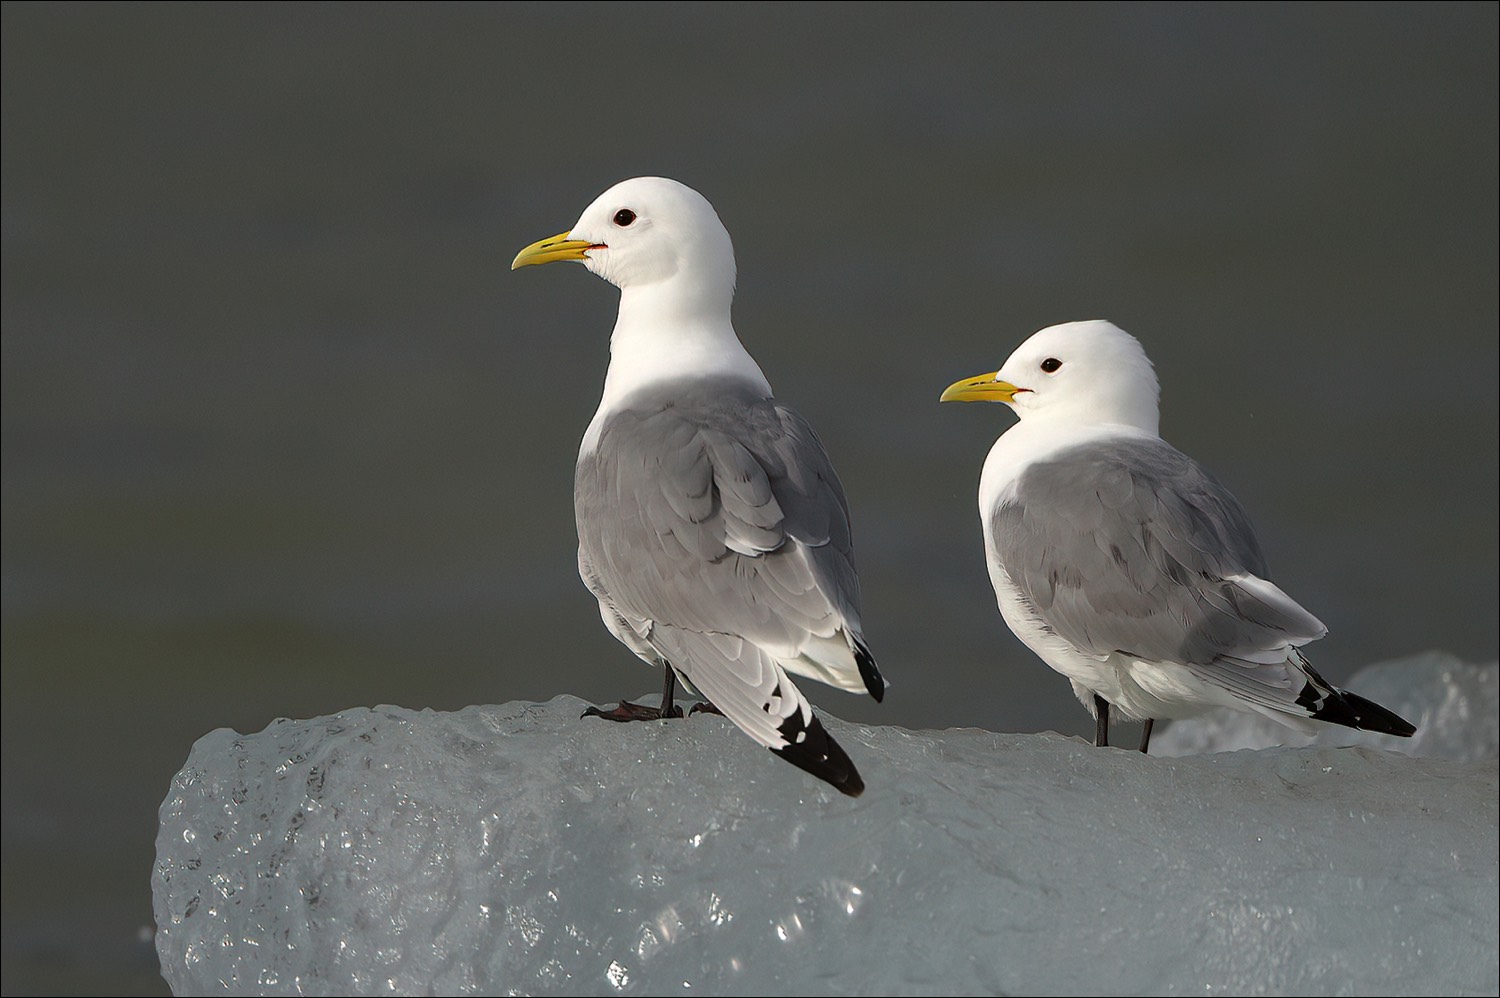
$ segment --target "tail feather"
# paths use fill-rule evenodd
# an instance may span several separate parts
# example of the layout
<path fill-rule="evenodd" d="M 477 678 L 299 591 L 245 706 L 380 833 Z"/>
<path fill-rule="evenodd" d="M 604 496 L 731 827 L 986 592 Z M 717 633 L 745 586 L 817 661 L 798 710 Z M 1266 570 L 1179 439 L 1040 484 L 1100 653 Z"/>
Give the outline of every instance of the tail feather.
<path fill-rule="evenodd" d="M 1297 705 L 1305 709 L 1312 718 L 1357 729 L 1368 730 L 1400 737 L 1411 737 L 1417 728 L 1402 717 L 1374 702 L 1331 685 L 1317 672 L 1300 652 L 1296 652 L 1296 659 L 1309 678 L 1296 700 Z"/>
<path fill-rule="evenodd" d="M 878 669 L 872 654 L 862 640 L 856 637 L 854 650 L 856 663 L 861 677 L 870 695 L 879 703 L 883 700 L 886 683 Z"/>
<path fill-rule="evenodd" d="M 801 713 L 797 712 L 788 717 L 780 726 L 779 730 L 788 743 L 784 747 L 770 749 L 777 755 L 814 776 L 827 782 L 841 792 L 852 797 L 858 797 L 866 787 L 849 757 L 827 732 L 816 715 L 812 716 L 811 723 L 804 726 Z"/>
<path fill-rule="evenodd" d="M 1401 737 L 1410 737 L 1416 732 L 1415 726 L 1395 713 L 1369 700 L 1347 691 L 1335 689 L 1333 696 L 1326 698 L 1322 706 L 1311 714 L 1313 718 L 1359 729 L 1368 730 Z"/>
<path fill-rule="evenodd" d="M 846 794 L 856 797 L 865 786 L 849 757 L 828 734 L 810 706 L 776 659 L 753 643 L 731 635 L 696 632 L 659 624 L 653 633 L 655 646 L 666 646 L 661 655 L 674 663 L 680 676 L 689 677 L 693 686 L 742 731 L 781 757 Z"/>

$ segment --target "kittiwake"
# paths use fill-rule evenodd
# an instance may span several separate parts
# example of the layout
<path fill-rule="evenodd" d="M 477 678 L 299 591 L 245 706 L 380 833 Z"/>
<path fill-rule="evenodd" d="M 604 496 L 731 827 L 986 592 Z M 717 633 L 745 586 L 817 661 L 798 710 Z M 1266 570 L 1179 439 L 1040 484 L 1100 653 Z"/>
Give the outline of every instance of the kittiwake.
<path fill-rule="evenodd" d="M 1257 537 L 1242 505 L 1211 474 L 1158 436 L 1158 380 L 1140 342 L 1111 323 L 1097 320 L 1049 326 L 1024 341 L 999 370 L 957 382 L 944 390 L 940 401 L 1000 401 L 1012 407 L 1020 421 L 997 439 L 984 464 L 979 487 L 979 509 L 989 571 L 1002 615 L 1013 632 L 1045 662 L 1070 680 L 1075 693 L 1096 718 L 1096 745 L 1108 745 L 1109 708 L 1146 724 L 1139 749 L 1147 751 L 1153 719 L 1186 717 L 1219 706 L 1255 711 L 1304 731 L 1323 721 L 1400 736 L 1412 735 L 1415 727 L 1389 710 L 1323 680 L 1299 648 L 1326 635 L 1327 627 L 1272 583 Z"/>
<path fill-rule="evenodd" d="M 736 270 L 731 239 L 711 204 L 695 191 L 673 180 L 647 177 L 623 181 L 594 200 L 570 230 L 522 249 L 511 267 L 575 260 L 622 292 L 602 398 L 581 443 L 574 480 L 579 570 L 610 632 L 644 661 L 665 669 L 662 708 L 629 704 L 590 713 L 622 721 L 681 715 L 673 706 L 674 674 L 760 744 L 852 797 L 865 787 L 853 763 L 824 728 L 788 672 L 882 699 L 885 685 L 863 635 L 847 503 L 839 480 L 816 434 L 799 413 L 774 398 L 769 383 L 730 325 Z"/>

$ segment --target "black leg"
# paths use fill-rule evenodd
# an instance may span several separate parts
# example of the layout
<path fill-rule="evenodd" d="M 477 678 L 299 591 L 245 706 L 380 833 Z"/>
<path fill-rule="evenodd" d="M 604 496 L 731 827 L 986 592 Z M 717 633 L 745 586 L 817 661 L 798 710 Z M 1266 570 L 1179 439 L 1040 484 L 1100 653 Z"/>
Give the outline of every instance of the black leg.
<path fill-rule="evenodd" d="M 664 663 L 663 668 L 665 673 L 661 707 L 654 708 L 622 700 L 615 708 L 607 711 L 591 706 L 584 711 L 581 717 L 595 716 L 619 722 L 626 722 L 644 720 L 657 720 L 669 717 L 679 718 L 683 716 L 681 708 L 674 705 L 675 687 L 675 674 L 671 666 Z"/>
<path fill-rule="evenodd" d="M 680 709 L 674 716 L 675 673 L 671 666 L 663 664 L 664 678 L 660 709 L 663 717 L 681 716 Z"/>
<path fill-rule="evenodd" d="M 1142 754 L 1147 754 L 1148 747 L 1154 723 L 1154 719 L 1148 718 L 1144 723 L 1139 750 Z"/>
<path fill-rule="evenodd" d="M 1108 739 L 1109 703 L 1096 693 L 1093 698 L 1096 709 L 1096 747 L 1108 747 Z"/>

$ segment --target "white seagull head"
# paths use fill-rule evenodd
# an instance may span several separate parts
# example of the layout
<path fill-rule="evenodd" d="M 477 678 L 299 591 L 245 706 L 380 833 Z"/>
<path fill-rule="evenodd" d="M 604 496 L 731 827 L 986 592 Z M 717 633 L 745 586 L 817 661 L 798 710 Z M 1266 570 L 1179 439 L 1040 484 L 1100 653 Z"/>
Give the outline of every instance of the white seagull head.
<path fill-rule="evenodd" d="M 703 306 L 727 311 L 735 284 L 735 264 L 731 238 L 711 204 L 699 193 L 673 179 L 644 177 L 623 181 L 603 193 L 587 207 L 571 230 L 527 246 L 516 256 L 511 269 L 560 260 L 580 261 L 592 272 L 626 292 L 649 288 L 699 302 Z"/>
<path fill-rule="evenodd" d="M 619 311 L 611 337 L 611 359 L 599 413 L 624 405 L 634 391 L 659 382 L 684 378 L 735 377 L 770 397 L 770 383 L 735 335 L 730 317 L 736 272 L 731 238 L 711 204 L 696 191 L 668 178 L 646 177 L 623 181 L 603 193 L 586 208 L 572 229 L 529 245 L 516 256 L 511 269 L 557 261 L 579 262 L 620 289 Z M 584 448 L 594 439 L 592 424 Z"/>
<path fill-rule="evenodd" d="M 1159 387 L 1155 372 L 1138 340 L 1106 320 L 1091 320 L 1054 325 L 1040 330 L 1020 345 L 999 370 L 957 382 L 944 391 L 940 401 L 1001 401 L 1011 406 L 1020 419 L 1074 426 L 1119 424 L 1157 433 L 1159 413 Z"/>

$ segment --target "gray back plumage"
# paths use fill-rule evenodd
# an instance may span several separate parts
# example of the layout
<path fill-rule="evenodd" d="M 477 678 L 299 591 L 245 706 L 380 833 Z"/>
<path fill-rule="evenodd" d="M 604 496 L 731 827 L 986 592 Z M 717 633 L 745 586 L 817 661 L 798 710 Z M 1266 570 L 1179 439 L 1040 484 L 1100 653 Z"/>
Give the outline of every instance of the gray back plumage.
<path fill-rule="evenodd" d="M 1242 504 L 1202 467 L 1161 440 L 1118 438 L 1066 449 L 1023 470 L 1013 494 L 993 512 L 992 537 L 998 559 L 1039 620 L 1078 649 L 1093 656 L 1121 652 L 1143 660 L 1205 666 L 1219 662 L 1266 663 L 1268 653 L 1320 637 L 1324 626 L 1289 598 L 1237 583 L 1234 576 L 1267 577 L 1265 559 Z"/>
<path fill-rule="evenodd" d="M 859 587 L 854 568 L 847 506 L 840 482 L 812 428 L 796 412 L 734 379 L 667 382 L 636 393 L 605 418 L 595 449 L 579 456 L 574 496 L 582 558 L 614 609 L 637 630 L 647 621 L 686 631 L 722 633 L 782 647 L 798 647 L 812 630 L 825 634 L 844 628 L 859 639 Z M 807 557 L 790 557 L 793 548 L 803 549 Z"/>

